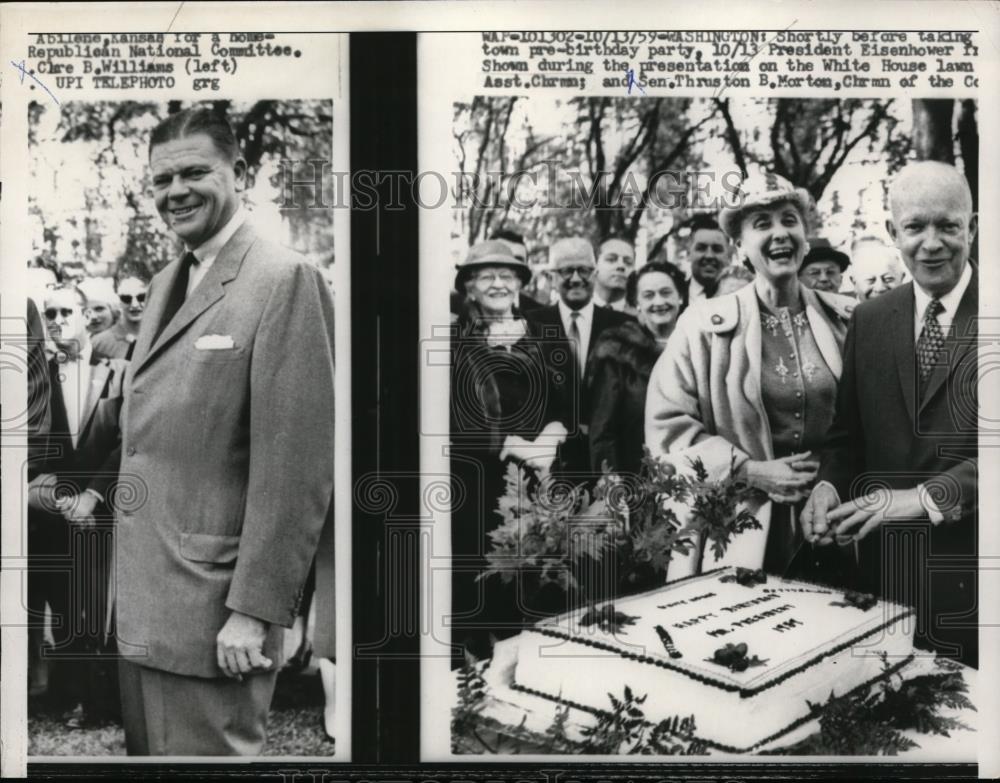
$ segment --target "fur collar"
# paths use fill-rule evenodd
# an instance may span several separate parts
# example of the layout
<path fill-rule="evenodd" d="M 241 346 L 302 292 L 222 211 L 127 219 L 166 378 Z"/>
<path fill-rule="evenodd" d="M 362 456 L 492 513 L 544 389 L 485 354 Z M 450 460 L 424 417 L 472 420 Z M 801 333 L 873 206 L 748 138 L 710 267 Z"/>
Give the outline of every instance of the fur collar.
<path fill-rule="evenodd" d="M 653 336 L 634 320 L 630 320 L 620 325 L 604 330 L 601 334 L 592 358 L 599 361 L 609 361 L 631 369 L 643 376 L 648 376 L 662 349 Z"/>

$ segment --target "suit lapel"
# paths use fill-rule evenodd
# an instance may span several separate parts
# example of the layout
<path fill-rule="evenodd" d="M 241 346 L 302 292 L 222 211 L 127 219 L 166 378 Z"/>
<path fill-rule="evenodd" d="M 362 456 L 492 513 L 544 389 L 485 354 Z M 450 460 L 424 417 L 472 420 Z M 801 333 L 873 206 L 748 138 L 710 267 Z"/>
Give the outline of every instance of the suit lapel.
<path fill-rule="evenodd" d="M 976 275 L 974 270 L 973 275 L 960 302 L 952 322 L 951 330 L 945 342 L 944 351 L 948 360 L 947 364 L 941 363 L 934 366 L 920 403 L 920 411 L 944 385 L 947 378 L 961 362 L 964 356 L 976 345 L 978 304 L 978 288 Z"/>
<path fill-rule="evenodd" d="M 77 442 L 78 446 L 82 442 L 93 417 L 98 402 L 104 393 L 111 373 L 111 369 L 108 363 L 101 362 L 90 366 L 90 376 L 85 401 L 85 405 L 80 415 L 79 436 Z"/>
<path fill-rule="evenodd" d="M 588 363 L 595 343 L 595 337 L 605 326 L 605 315 L 604 308 L 595 305 L 593 309 L 593 315 L 590 332 L 588 336 L 588 343 L 585 355 Z"/>
<path fill-rule="evenodd" d="M 917 394 L 916 363 L 914 332 L 914 297 L 912 283 L 907 283 L 905 294 L 898 297 L 893 310 L 893 315 L 887 328 L 890 332 L 891 343 L 894 347 L 895 360 L 903 397 L 910 421 L 916 421 L 916 398 Z"/>
<path fill-rule="evenodd" d="M 225 294 L 224 285 L 236 277 L 241 265 L 255 238 L 252 230 L 245 222 L 222 249 L 212 266 L 180 308 L 154 344 L 148 345 L 154 330 L 145 330 L 134 358 L 135 366 L 133 376 L 137 374 L 200 315 Z M 158 297 L 154 323 L 158 324 L 171 289 L 176 280 L 180 262 L 175 263 L 164 283 L 164 292 Z"/>

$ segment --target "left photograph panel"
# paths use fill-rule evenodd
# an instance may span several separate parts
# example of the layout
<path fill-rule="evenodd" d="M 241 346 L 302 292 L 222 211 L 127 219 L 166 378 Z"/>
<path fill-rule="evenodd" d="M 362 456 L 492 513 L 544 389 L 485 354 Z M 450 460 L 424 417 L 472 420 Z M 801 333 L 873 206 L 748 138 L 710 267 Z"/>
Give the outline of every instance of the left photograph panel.
<path fill-rule="evenodd" d="M 350 616 L 337 607 L 350 606 L 350 463 L 349 213 L 340 182 L 348 177 L 347 36 L 269 32 L 275 20 L 249 13 L 232 34 L 219 13 L 178 15 L 167 34 L 153 14 L 116 7 L 115 32 L 94 32 L 60 14 L 22 9 L 4 15 L 0 240 L 2 244 L 3 462 L 3 642 L 0 715 L 5 776 L 37 761 L 229 759 L 237 757 L 350 759 Z M 281 29 L 308 29 L 282 19 Z"/>

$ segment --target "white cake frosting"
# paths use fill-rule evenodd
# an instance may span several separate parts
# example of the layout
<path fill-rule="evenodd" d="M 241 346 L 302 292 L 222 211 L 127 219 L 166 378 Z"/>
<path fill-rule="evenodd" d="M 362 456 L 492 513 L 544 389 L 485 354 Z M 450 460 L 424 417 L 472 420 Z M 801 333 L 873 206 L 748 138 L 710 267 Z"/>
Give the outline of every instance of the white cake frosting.
<path fill-rule="evenodd" d="M 822 586 L 726 568 L 674 582 L 650 592 L 545 620 L 501 644 L 517 646 L 514 687 L 595 712 L 610 709 L 609 693 L 620 698 L 626 686 L 646 700 L 642 707 L 648 720 L 655 723 L 668 718 L 694 716 L 697 736 L 715 747 L 734 752 L 747 752 L 771 741 L 810 717 L 809 703 L 822 704 L 833 692 L 838 696 L 884 676 L 886 664 L 894 671 L 912 659 L 913 613 L 910 608 L 856 596 Z M 719 662 L 715 651 L 732 646 Z M 593 621 L 602 616 L 607 620 L 616 615 L 619 623 Z"/>

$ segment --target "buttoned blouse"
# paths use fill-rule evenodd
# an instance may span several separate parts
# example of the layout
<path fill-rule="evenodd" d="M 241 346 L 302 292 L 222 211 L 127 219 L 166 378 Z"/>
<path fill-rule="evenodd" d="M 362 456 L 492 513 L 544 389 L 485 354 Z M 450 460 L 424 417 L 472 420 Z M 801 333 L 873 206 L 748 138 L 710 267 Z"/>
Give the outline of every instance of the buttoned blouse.
<path fill-rule="evenodd" d="M 826 363 L 813 336 L 803 303 L 799 301 L 792 307 L 773 308 L 758 298 L 761 323 L 761 393 L 770 426 L 775 458 L 795 453 L 819 449 L 833 418 L 836 396 L 837 380 Z"/>

